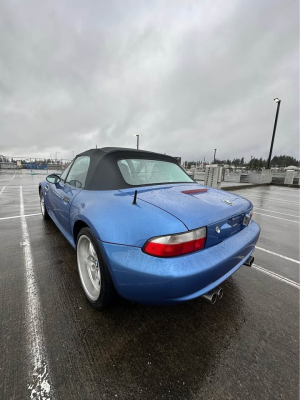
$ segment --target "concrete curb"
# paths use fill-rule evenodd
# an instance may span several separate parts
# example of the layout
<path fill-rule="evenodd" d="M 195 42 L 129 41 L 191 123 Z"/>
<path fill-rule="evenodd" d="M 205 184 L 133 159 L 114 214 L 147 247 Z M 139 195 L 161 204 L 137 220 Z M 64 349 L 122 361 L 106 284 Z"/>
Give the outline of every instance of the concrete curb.
<path fill-rule="evenodd" d="M 238 190 L 250 188 L 257 187 L 268 186 L 271 184 L 254 184 L 252 185 L 247 185 L 233 186 L 221 187 L 221 190 L 227 191 Z"/>
<path fill-rule="evenodd" d="M 300 185 L 293 185 L 283 184 L 269 183 L 271 184 L 265 183 L 267 184 L 256 184 L 244 186 L 243 185 L 237 186 L 230 186 L 221 188 L 221 190 L 228 191 L 238 190 L 250 188 L 256 187 L 269 186 L 276 186 L 293 188 L 300 189 Z"/>

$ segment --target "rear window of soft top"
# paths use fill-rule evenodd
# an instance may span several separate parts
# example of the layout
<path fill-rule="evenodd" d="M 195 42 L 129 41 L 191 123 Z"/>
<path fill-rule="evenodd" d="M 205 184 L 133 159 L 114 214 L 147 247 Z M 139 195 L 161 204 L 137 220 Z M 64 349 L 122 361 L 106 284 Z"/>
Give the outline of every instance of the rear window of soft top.
<path fill-rule="evenodd" d="M 144 185 L 166 183 L 189 183 L 194 182 L 177 164 L 165 161 L 145 159 L 122 159 L 118 161 L 118 166 L 126 183 L 130 185 Z"/>

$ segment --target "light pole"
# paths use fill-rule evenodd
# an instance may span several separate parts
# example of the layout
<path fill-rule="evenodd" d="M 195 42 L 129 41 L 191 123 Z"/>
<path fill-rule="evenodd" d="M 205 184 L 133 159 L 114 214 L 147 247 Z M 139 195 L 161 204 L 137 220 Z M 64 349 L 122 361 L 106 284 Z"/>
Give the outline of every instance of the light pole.
<path fill-rule="evenodd" d="M 216 153 L 217 149 L 214 149 L 214 164 L 216 161 Z"/>
<path fill-rule="evenodd" d="M 270 169 L 271 167 L 271 160 L 273 147 L 275 136 L 276 129 L 277 125 L 277 123 L 279 112 L 281 101 L 279 98 L 275 98 L 274 100 L 277 104 L 277 108 L 276 113 L 274 125 L 273 132 L 270 149 L 269 156 L 267 164 L 267 168 L 265 169 Z"/>
<path fill-rule="evenodd" d="M 250 170 L 252 167 L 252 159 L 254 159 L 254 156 L 252 155 L 250 156 L 251 158 L 249 165 Z"/>
<path fill-rule="evenodd" d="M 134 135 L 137 137 L 137 144 L 136 145 L 138 150 L 139 148 L 139 139 L 140 135 L 138 134 Z"/>
<path fill-rule="evenodd" d="M 56 152 L 56 169 L 57 167 L 58 158 L 57 160 L 57 154 L 60 154 L 60 152 Z"/>

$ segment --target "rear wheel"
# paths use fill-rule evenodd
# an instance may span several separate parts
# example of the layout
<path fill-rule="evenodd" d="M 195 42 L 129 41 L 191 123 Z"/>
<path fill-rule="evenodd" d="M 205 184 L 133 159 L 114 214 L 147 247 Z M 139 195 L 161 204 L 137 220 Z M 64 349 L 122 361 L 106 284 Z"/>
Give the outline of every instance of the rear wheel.
<path fill-rule="evenodd" d="M 109 307 L 113 302 L 115 296 L 115 292 L 112 280 L 108 269 L 101 254 L 99 246 L 90 228 L 87 227 L 80 230 L 77 240 L 77 262 L 81 283 L 85 294 L 90 304 L 95 308 L 99 310 Z"/>
<path fill-rule="evenodd" d="M 44 195 L 43 197 L 42 188 L 40 191 L 40 206 L 43 219 L 47 220 L 51 218 L 50 217 L 47 211 L 45 204 Z"/>

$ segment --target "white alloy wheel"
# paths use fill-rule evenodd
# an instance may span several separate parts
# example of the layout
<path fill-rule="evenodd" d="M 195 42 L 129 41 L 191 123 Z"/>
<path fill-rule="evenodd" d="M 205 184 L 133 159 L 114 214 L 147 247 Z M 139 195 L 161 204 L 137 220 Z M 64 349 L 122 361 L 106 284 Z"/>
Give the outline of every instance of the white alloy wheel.
<path fill-rule="evenodd" d="M 85 292 L 88 298 L 92 301 L 97 301 L 99 297 L 101 289 L 101 276 L 100 267 L 97 255 L 92 242 L 89 237 L 85 235 L 81 235 L 78 241 L 77 246 L 77 261 L 81 282 Z"/>
<path fill-rule="evenodd" d="M 45 216 L 45 203 L 43 194 L 41 192 L 40 197 L 40 204 L 42 215 Z"/>

